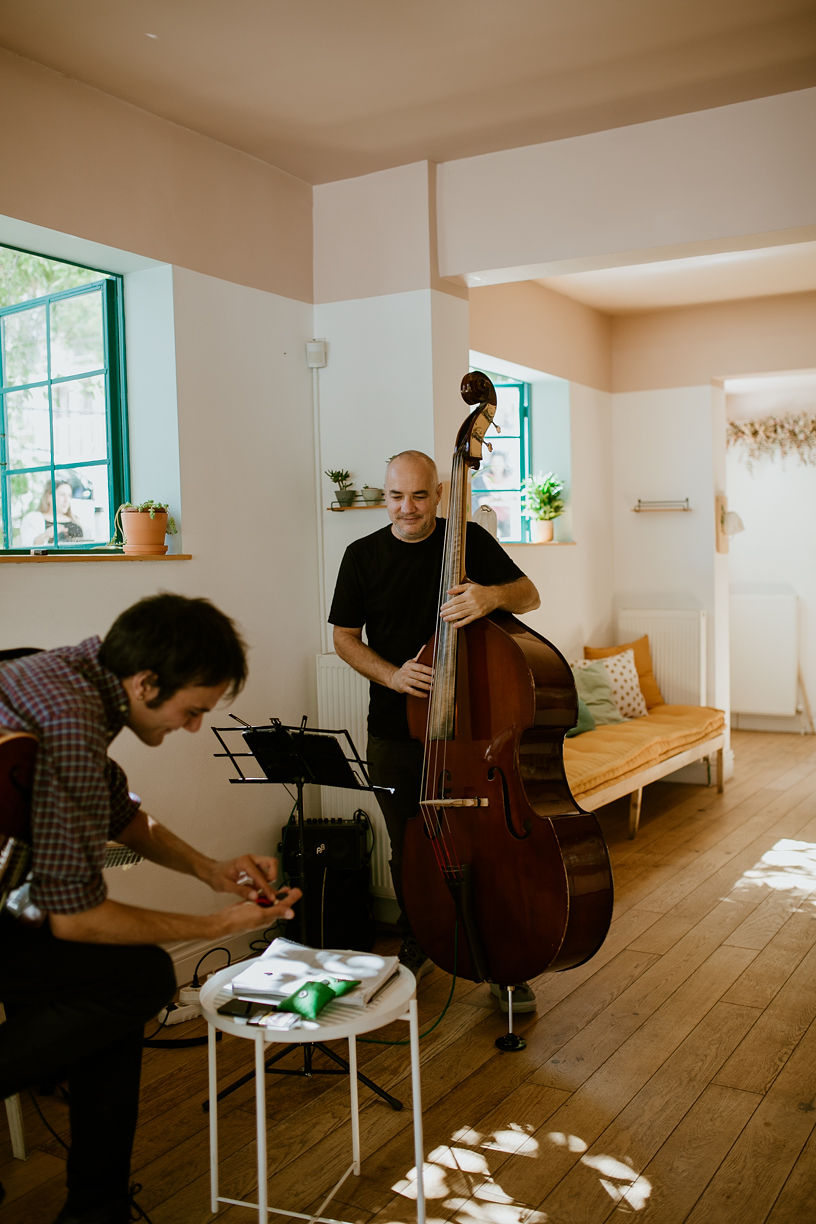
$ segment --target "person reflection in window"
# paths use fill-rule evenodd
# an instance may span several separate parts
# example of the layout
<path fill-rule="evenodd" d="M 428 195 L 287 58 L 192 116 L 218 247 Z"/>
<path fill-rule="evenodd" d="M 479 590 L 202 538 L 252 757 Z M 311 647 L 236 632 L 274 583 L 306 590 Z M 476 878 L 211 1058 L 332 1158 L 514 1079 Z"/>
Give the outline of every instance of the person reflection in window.
<path fill-rule="evenodd" d="M 54 522 L 56 518 L 57 537 L 58 543 L 73 543 L 83 539 L 83 529 L 71 511 L 72 488 L 69 482 L 57 482 L 56 487 L 56 514 L 53 513 L 52 500 L 52 489 L 50 479 L 45 485 L 38 510 L 30 512 L 24 516 L 21 525 L 21 542 L 23 546 L 42 546 L 54 543 Z"/>

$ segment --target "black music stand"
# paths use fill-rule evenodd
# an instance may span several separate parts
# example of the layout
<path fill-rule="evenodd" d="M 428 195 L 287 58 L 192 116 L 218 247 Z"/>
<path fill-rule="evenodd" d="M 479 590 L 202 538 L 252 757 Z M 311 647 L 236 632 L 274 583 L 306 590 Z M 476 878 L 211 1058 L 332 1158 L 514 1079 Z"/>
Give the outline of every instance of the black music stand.
<path fill-rule="evenodd" d="M 285 726 L 275 717 L 266 725 L 254 727 L 231 715 L 244 725 L 241 734 L 249 752 L 232 752 L 221 735 L 236 728 L 212 728 L 225 750 L 215 756 L 228 756 L 240 775 L 230 782 L 296 784 L 297 854 L 298 875 L 290 881 L 296 887 L 305 880 L 305 851 L 303 790 L 306 783 L 358 790 L 373 790 L 367 772 L 347 730 L 338 731 L 308 728 L 306 715 L 298 726 Z M 276 1068 L 275 1064 L 290 1052 L 286 1046 L 265 1061 L 265 1070 L 269 1073 L 310 1077 L 316 1074 L 340 1075 L 349 1073 L 349 1063 L 323 1043 L 302 1043 L 303 1065 L 301 1069 Z M 395 1111 L 403 1109 L 402 1103 L 358 1070 L 357 1078 L 388 1103 Z M 264 777 L 247 778 L 237 760 L 253 757 L 263 769 Z M 337 1064 L 339 1068 L 320 1068 L 311 1065 L 316 1048 Z M 254 1077 L 254 1069 L 217 1094 L 220 1100 Z M 295 912 L 302 943 L 305 927 L 305 911 L 296 907 Z M 210 1104 L 203 1102 L 205 1113 Z"/>

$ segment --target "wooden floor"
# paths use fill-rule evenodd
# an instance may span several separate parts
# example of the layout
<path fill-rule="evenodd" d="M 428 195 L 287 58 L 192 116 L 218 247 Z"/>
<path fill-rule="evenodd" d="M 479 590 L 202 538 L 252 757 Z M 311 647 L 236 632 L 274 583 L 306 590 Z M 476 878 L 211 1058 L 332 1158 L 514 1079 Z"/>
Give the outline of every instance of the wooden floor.
<path fill-rule="evenodd" d="M 524 1052 L 500 1054 L 493 1043 L 506 1027 L 484 987 L 460 981 L 445 1012 L 452 979 L 438 969 L 420 983 L 427 1220 L 472 1224 L 597 1224 L 633 1220 L 655 1224 L 811 1224 L 816 1218 L 816 743 L 812 736 L 735 733 L 736 773 L 721 796 L 711 789 L 656 782 L 646 793 L 639 837 L 629 841 L 625 801 L 599 814 L 611 850 L 616 884 L 615 917 L 606 943 L 587 966 L 535 980 L 539 1012 L 515 1024 L 528 1043 Z M 206 1091 L 206 1050 L 146 1051 L 142 1111 L 134 1164 L 140 1203 L 155 1224 L 201 1224 L 209 1219 L 207 1121 L 200 1105 Z M 348 1163 L 348 1091 L 344 1077 L 270 1077 L 270 1200 L 304 1212 L 314 1208 Z M 410 1083 L 404 1045 L 360 1045 L 365 1072 L 407 1102 L 399 1113 L 362 1088 L 363 1174 L 345 1184 L 329 1214 L 363 1224 L 406 1224 L 414 1218 Z M 5 1125 L 0 1118 L 0 1179 L 7 1189 L 1 1224 L 50 1224 L 63 1199 L 64 1153 L 26 1101 L 26 1131 L 31 1153 L 25 1164 L 12 1160 Z M 222 1193 L 237 1198 L 255 1196 L 254 1093 L 251 1082 L 221 1105 Z M 224 1080 L 250 1068 L 250 1043 L 228 1038 L 219 1047 Z M 66 1106 L 54 1097 L 43 1097 L 40 1108 L 59 1135 L 67 1134 Z M 231 1206 L 218 1215 L 230 1224 L 254 1220 L 258 1213 Z M 192 1036 L 204 1027 L 198 1021 L 171 1030 L 171 1036 Z M 405 1025 L 396 1025 L 377 1036 L 404 1039 Z M 284 1065 L 300 1066 L 295 1051 Z"/>

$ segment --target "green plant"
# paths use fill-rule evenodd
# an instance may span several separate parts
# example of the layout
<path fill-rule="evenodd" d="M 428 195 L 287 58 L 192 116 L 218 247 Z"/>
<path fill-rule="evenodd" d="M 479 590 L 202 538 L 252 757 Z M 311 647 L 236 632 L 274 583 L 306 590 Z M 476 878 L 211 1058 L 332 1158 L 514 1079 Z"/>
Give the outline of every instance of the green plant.
<path fill-rule="evenodd" d="M 526 477 L 522 492 L 523 504 L 523 513 L 525 517 L 544 520 L 552 520 L 559 516 L 565 508 L 563 496 L 564 482 L 555 473 L 549 473 Z"/>
<path fill-rule="evenodd" d="M 344 469 L 326 470 L 325 473 L 329 478 L 338 488 L 343 490 L 351 488 L 351 475 L 349 471 Z"/>
<path fill-rule="evenodd" d="M 168 512 L 166 531 L 168 535 L 177 533 L 177 527 L 173 518 L 169 513 L 169 507 L 168 503 L 159 502 L 152 499 L 148 499 L 140 503 L 125 502 L 118 507 L 114 517 L 114 542 L 119 534 L 123 534 L 121 517 L 124 510 L 133 510 L 139 512 L 147 512 L 151 518 L 155 518 L 157 512 Z"/>

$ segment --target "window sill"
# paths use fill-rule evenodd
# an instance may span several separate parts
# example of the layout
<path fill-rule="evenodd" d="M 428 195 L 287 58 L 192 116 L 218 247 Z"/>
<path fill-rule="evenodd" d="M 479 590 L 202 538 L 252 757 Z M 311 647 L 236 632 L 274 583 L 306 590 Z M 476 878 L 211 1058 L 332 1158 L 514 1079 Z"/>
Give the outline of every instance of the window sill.
<path fill-rule="evenodd" d="M 76 553 L 50 553 L 31 555 L 30 553 L 4 554 L 0 555 L 0 564 L 16 564 L 65 563 L 74 564 L 78 563 L 141 562 L 155 562 L 184 561 L 192 559 L 192 554 L 176 554 L 160 556 L 127 556 L 122 553 L 102 553 L 78 552 Z"/>

